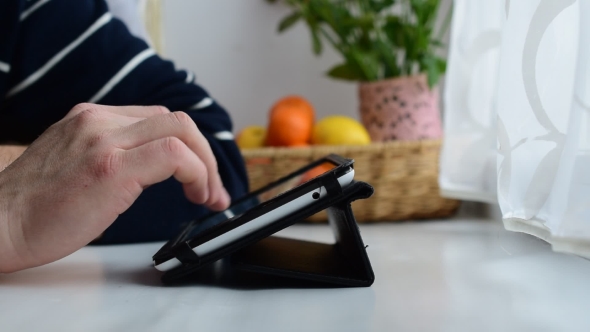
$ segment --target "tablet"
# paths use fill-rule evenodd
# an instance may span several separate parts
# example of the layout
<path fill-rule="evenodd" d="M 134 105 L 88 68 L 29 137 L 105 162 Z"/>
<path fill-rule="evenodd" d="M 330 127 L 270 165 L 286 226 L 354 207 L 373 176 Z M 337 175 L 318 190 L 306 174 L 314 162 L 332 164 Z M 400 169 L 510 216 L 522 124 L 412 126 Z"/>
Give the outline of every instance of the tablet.
<path fill-rule="evenodd" d="M 204 261 L 219 258 L 216 253 L 246 237 L 269 227 L 301 209 L 310 207 L 334 196 L 336 192 L 333 187 L 339 187 L 340 191 L 352 183 L 354 178 L 353 161 L 336 155 L 329 155 L 234 202 L 227 210 L 211 214 L 204 218 L 193 221 L 174 239 L 165 244 L 154 256 L 154 266 L 161 271 L 170 271 L 183 265 L 181 255 L 186 255 L 186 249 L 190 248 L 193 257 L 208 258 Z"/>

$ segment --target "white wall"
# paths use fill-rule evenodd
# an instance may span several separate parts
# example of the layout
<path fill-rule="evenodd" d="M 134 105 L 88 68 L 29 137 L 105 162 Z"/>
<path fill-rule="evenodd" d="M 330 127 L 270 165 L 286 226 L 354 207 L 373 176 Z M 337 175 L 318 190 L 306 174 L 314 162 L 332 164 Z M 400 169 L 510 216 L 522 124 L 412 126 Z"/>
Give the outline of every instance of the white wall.
<path fill-rule="evenodd" d="M 263 0 L 162 0 L 162 12 L 164 44 L 164 55 L 175 61 L 178 67 L 192 70 L 197 75 L 197 82 L 206 88 L 216 100 L 226 107 L 233 117 L 236 131 L 250 124 L 266 125 L 268 109 L 276 99 L 288 94 L 299 94 L 309 99 L 314 105 L 319 118 L 329 114 L 342 114 L 357 117 L 357 90 L 355 84 L 336 81 L 325 77 L 324 72 L 342 59 L 326 45 L 324 54 L 318 58 L 312 54 L 308 29 L 301 23 L 291 30 L 280 35 L 276 31 L 278 22 L 289 10 L 282 5 L 270 4 Z"/>

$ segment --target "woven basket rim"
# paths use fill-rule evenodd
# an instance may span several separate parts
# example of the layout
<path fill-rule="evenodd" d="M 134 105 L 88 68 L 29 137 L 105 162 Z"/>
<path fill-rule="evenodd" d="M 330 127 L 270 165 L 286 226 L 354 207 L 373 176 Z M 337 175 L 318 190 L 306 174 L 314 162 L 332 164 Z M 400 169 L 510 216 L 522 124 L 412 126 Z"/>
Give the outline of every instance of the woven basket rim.
<path fill-rule="evenodd" d="M 438 218 L 452 215 L 460 202 L 440 197 L 438 182 L 439 151 L 443 140 L 429 140 L 377 142 L 360 146 L 336 146 L 324 145 L 293 148 L 285 147 L 268 147 L 256 149 L 242 150 L 251 184 L 256 189 L 320 158 L 331 153 L 342 155 L 356 160 L 355 168 L 359 179 L 373 184 L 376 189 L 375 195 L 369 199 L 354 202 L 355 216 L 359 222 L 372 222 L 388 220 L 406 220 L 412 218 Z M 309 222 L 324 221 L 328 218 L 324 212 L 309 218 Z"/>
<path fill-rule="evenodd" d="M 242 155 L 247 158 L 264 157 L 270 157 L 277 158 L 283 156 L 299 156 L 304 157 L 317 154 L 318 151 L 325 151 L 326 154 L 344 152 L 350 153 L 359 152 L 378 152 L 383 150 L 400 149 L 440 148 L 442 139 L 432 139 L 434 140 L 404 141 L 374 142 L 368 145 L 315 145 L 304 147 L 268 147 L 253 149 L 247 149 L 241 150 Z"/>

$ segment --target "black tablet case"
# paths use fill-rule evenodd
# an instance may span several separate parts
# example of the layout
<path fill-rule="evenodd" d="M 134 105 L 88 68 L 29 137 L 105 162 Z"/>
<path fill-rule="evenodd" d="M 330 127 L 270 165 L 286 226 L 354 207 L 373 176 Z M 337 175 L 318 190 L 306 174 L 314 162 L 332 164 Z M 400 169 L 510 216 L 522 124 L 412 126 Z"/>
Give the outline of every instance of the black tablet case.
<path fill-rule="evenodd" d="M 167 272 L 161 277 L 164 283 L 171 284 L 184 280 L 197 270 L 219 259 L 229 257 L 233 267 L 239 270 L 265 274 L 306 280 L 342 286 L 369 287 L 374 281 L 374 274 L 351 207 L 351 201 L 369 198 L 375 190 L 369 184 L 355 181 L 343 191 L 338 184 L 326 185 L 328 191 L 336 191 L 331 194 L 338 199 L 329 199 L 319 204 L 296 212 L 219 250 L 214 254 L 201 258 L 187 245 L 177 257 L 184 266 Z M 322 210 L 327 210 L 329 222 L 336 239 L 335 244 L 326 244 L 285 238 L 271 235 Z"/>

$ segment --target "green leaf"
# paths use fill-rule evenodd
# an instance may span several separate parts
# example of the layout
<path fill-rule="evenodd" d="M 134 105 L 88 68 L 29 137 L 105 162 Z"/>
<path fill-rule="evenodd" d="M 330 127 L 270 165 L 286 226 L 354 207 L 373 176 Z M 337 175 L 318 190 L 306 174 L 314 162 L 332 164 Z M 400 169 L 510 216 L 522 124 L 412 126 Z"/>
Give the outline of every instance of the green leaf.
<path fill-rule="evenodd" d="M 342 39 L 346 39 L 346 37 L 350 35 L 355 26 L 344 24 L 347 20 L 354 19 L 350 12 L 342 5 L 337 4 L 330 0 L 299 0 L 302 1 L 307 1 L 309 12 L 311 12 L 317 24 L 326 23 L 332 30 L 332 31 Z"/>
<path fill-rule="evenodd" d="M 283 18 L 279 24 L 278 31 L 282 32 L 293 26 L 295 24 L 302 18 L 302 13 L 298 11 L 291 14 L 284 18 Z"/>
<path fill-rule="evenodd" d="M 373 53 L 365 52 L 358 50 L 352 50 L 351 55 L 351 60 L 360 68 L 363 73 L 365 80 L 370 81 L 374 81 L 378 79 L 378 75 L 380 64 L 377 57 Z"/>
<path fill-rule="evenodd" d="M 437 68 L 435 67 L 429 67 L 427 74 L 429 87 L 432 88 L 437 84 L 440 78 L 440 74 Z"/>
<path fill-rule="evenodd" d="M 313 51 L 315 55 L 320 55 L 322 51 L 322 44 L 317 30 L 313 29 L 311 31 L 313 46 Z"/>
<path fill-rule="evenodd" d="M 397 17 L 390 16 L 386 18 L 386 22 L 383 29 L 388 38 L 394 46 L 405 47 L 405 36 L 407 35 L 408 31 L 405 24 L 401 22 L 401 20 Z"/>
<path fill-rule="evenodd" d="M 393 0 L 369 0 L 368 2 L 371 9 L 372 10 L 378 13 L 387 8 L 392 6 L 397 1 Z"/>
<path fill-rule="evenodd" d="M 432 39 L 429 44 L 435 47 L 443 48 L 446 44 L 440 40 L 436 39 Z"/>
<path fill-rule="evenodd" d="M 315 55 L 320 55 L 322 51 L 322 45 L 321 40 L 319 34 L 319 28 L 318 21 L 312 16 L 306 16 L 306 20 L 309 26 L 310 32 L 312 39 L 312 48 Z"/>
<path fill-rule="evenodd" d="M 434 23 L 437 17 L 445 17 L 439 14 L 441 0 L 273 0 L 294 9 L 292 13 L 281 20 L 277 30 L 284 31 L 292 27 L 302 19 L 309 27 L 313 52 L 320 55 L 326 42 L 344 57 L 345 63 L 330 70 L 327 74 L 335 78 L 369 81 L 413 73 L 416 67 L 428 76 L 429 84 L 435 85 L 446 70 L 446 63 L 444 59 L 437 56 L 443 46 L 441 33 L 435 36 Z M 444 28 L 450 24 L 451 10 L 446 16 Z M 394 7 L 401 10 L 390 10 Z"/>
<path fill-rule="evenodd" d="M 439 70 L 441 73 L 445 73 L 447 69 L 447 62 L 446 60 L 441 58 L 437 58 L 437 63 Z"/>
<path fill-rule="evenodd" d="M 397 58 L 395 52 L 395 48 L 391 45 L 389 41 L 383 38 L 381 38 L 376 40 L 375 47 L 379 52 L 384 62 L 385 66 L 385 77 L 387 78 L 400 75 L 400 72 L 397 62 Z"/>
<path fill-rule="evenodd" d="M 365 31 L 367 31 L 374 28 L 374 24 L 375 20 L 374 16 L 370 15 L 365 15 L 361 17 L 350 17 L 343 20 L 342 21 L 342 25 L 348 27 L 356 27 L 361 29 Z"/>
<path fill-rule="evenodd" d="M 428 57 L 424 59 L 423 60 L 422 65 L 425 66 L 428 80 L 429 87 L 431 88 L 435 86 L 438 82 L 440 78 L 441 71 L 440 70 L 438 60 Z"/>
<path fill-rule="evenodd" d="M 358 37 L 357 44 L 357 48 L 362 50 L 369 51 L 373 50 L 373 44 L 374 44 L 369 35 L 369 34 L 364 31 L 360 33 L 360 37 Z"/>
<path fill-rule="evenodd" d="M 347 63 L 337 65 L 330 69 L 327 73 L 327 75 L 333 78 L 347 80 L 351 80 L 356 81 L 363 80 L 364 77 L 362 72 L 354 65 Z"/>

